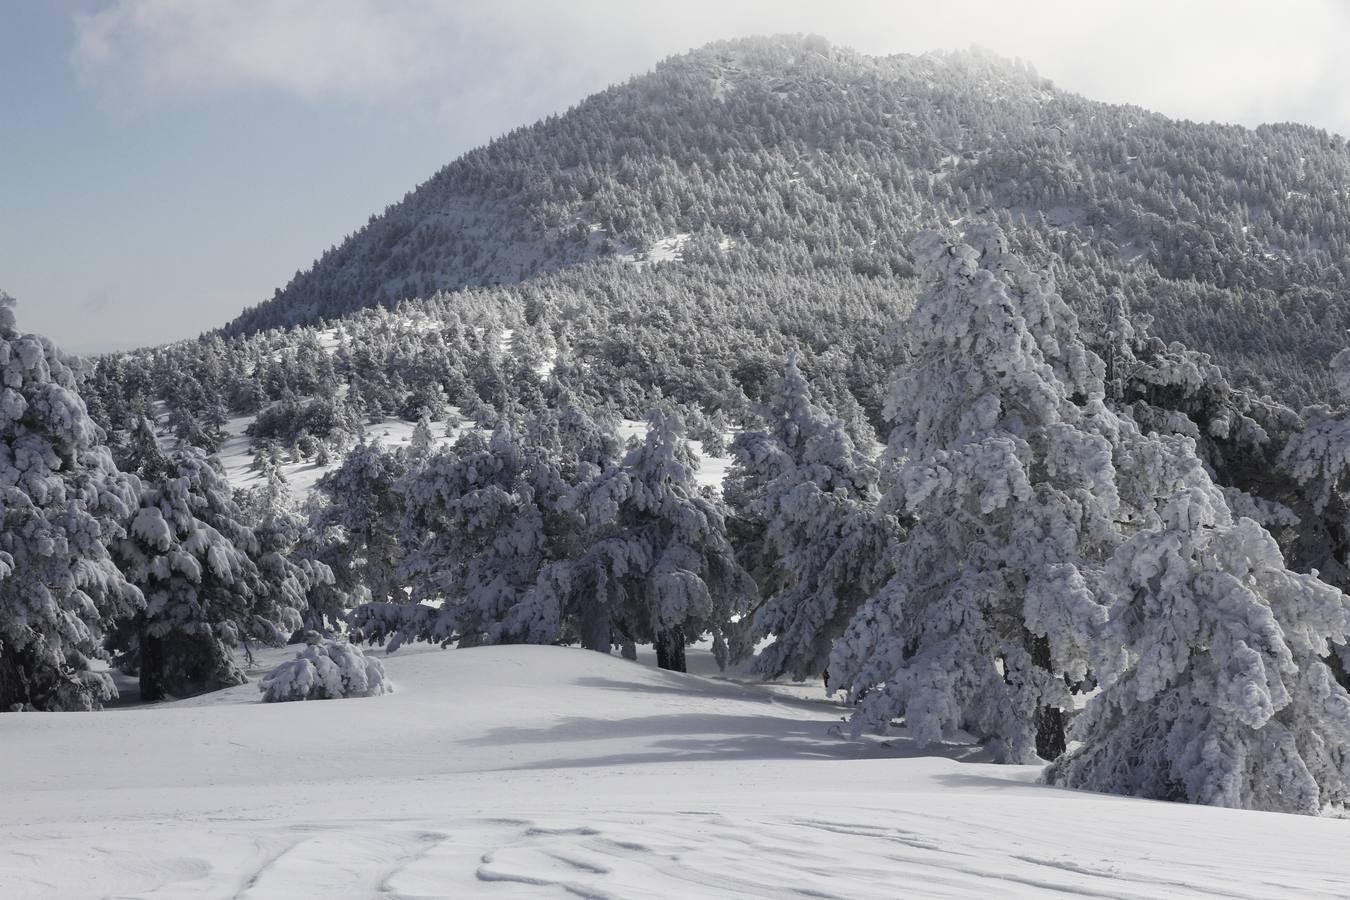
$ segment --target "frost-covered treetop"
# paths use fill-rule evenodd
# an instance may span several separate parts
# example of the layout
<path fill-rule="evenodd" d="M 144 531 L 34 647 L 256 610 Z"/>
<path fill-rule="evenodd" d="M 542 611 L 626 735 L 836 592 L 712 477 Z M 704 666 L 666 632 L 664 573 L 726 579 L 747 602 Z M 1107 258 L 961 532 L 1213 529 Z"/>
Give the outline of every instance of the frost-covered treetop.
<path fill-rule="evenodd" d="M 2 290 L 0 290 L 0 336 L 9 337 L 17 331 L 17 323 L 14 308 L 16 304 L 15 298 Z"/>
<path fill-rule="evenodd" d="M 941 448 L 979 439 L 1002 427 L 1016 432 L 1023 418 L 1054 421 L 1068 414 L 1070 393 L 1099 402 L 1103 395 L 1101 363 L 1076 340 L 1077 319 L 1056 293 L 1019 259 L 1009 254 L 1003 232 L 992 226 L 971 230 L 963 243 L 952 243 L 936 232 L 923 233 L 911 245 L 928 285 L 912 313 L 906 332 L 914 362 L 891 388 L 886 409 L 888 418 L 897 423 L 892 449 L 925 457 Z M 951 289 L 931 290 L 931 285 L 948 284 Z"/>

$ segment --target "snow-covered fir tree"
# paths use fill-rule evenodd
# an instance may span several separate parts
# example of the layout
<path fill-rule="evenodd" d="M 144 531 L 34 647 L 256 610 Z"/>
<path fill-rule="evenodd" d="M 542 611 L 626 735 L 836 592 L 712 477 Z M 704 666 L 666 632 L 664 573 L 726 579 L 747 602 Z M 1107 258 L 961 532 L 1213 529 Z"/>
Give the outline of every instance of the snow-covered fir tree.
<path fill-rule="evenodd" d="M 1292 501 L 1295 539 L 1286 542 L 1286 556 L 1296 569 L 1313 569 L 1322 580 L 1350 593 L 1350 348 L 1332 357 L 1331 376 L 1339 401 L 1336 407 L 1321 404 L 1302 410 L 1303 426 L 1288 433 L 1279 457 L 1279 469 L 1295 484 L 1296 500 Z M 1350 689 L 1350 645 L 1338 641 L 1330 659 L 1339 682 Z"/>
<path fill-rule="evenodd" d="M 299 623 L 299 612 L 287 604 L 303 599 L 263 586 L 257 562 L 261 550 L 223 475 L 199 449 L 184 445 L 166 453 L 160 446 L 149 420 L 142 419 L 130 446 L 127 463 L 141 479 L 140 502 L 125 537 L 114 543 L 114 552 L 129 581 L 138 586 L 146 598 L 145 608 L 121 626 L 110 642 L 123 669 L 139 675 L 143 700 L 186 696 L 245 682 L 232 651 L 252 639 L 279 644 Z"/>
<path fill-rule="evenodd" d="M 323 559 L 326 550 L 312 533 L 309 522 L 298 511 L 285 476 L 274 466 L 264 472 L 264 483 L 239 493 L 241 510 L 257 541 L 258 549 L 259 590 L 265 597 L 265 604 L 278 608 L 300 611 L 301 629 L 330 632 L 340 627 L 351 604 L 348 594 L 338 586 L 332 569 Z"/>
<path fill-rule="evenodd" d="M 569 559 L 580 537 L 579 517 L 561 503 L 564 496 L 617 459 L 618 439 L 566 399 L 560 410 L 543 409 L 516 422 L 505 416 L 490 438 L 469 430 L 451 447 L 434 452 L 399 484 L 403 500 L 402 541 L 408 552 L 399 573 L 408 595 L 395 602 L 373 602 L 358 609 L 357 622 L 363 634 L 374 640 L 391 639 L 391 648 L 408 638 L 469 646 L 485 643 L 547 643 L 571 638 L 576 633 L 576 610 L 556 588 L 557 567 Z"/>
<path fill-rule="evenodd" d="M 386 600 L 401 589 L 396 572 L 404 554 L 398 533 L 403 501 L 397 487 L 409 468 L 406 454 L 362 439 L 345 456 L 340 466 L 324 475 L 316 485 L 316 492 L 323 499 L 312 525 L 316 532 L 329 534 L 338 541 L 338 552 L 327 558 L 341 587 L 349 593 L 364 589 L 374 601 Z"/>
<path fill-rule="evenodd" d="M 1047 770 L 1049 783 L 1133 796 L 1223 806 L 1312 814 L 1350 800 L 1350 699 L 1324 660 L 1333 641 L 1344 643 L 1350 628 L 1350 597 L 1312 576 L 1289 571 L 1272 536 L 1251 518 L 1233 518 L 1222 492 L 1209 479 L 1188 438 L 1155 439 L 1150 467 L 1165 497 L 1154 526 L 1137 533 L 1118 548 L 1101 580 L 1110 608 L 1110 639 L 1094 668 L 1103 685 L 1072 725 L 1073 747 Z"/>
<path fill-rule="evenodd" d="M 912 245 L 928 284 L 907 324 L 913 362 L 892 382 L 887 413 L 896 424 L 887 451 L 897 462 L 887 504 L 915 518 L 897 557 L 895 576 L 859 612 L 832 653 L 829 682 L 857 702 L 854 729 L 884 729 L 899 716 L 922 745 L 959 729 L 990 746 L 1000 761 L 1056 757 L 1063 749 L 1063 712 L 1073 705 L 1065 680 L 1082 681 L 1107 611 L 1096 599 L 1097 572 L 1118 539 L 1118 498 L 1112 455 L 1117 419 L 1104 407 L 1101 363 L 1076 337 L 1076 318 L 1049 284 L 1008 251 L 1001 231 L 984 226 L 967 233 L 967 243 L 952 243 L 930 231 Z"/>
<path fill-rule="evenodd" d="M 419 418 L 410 439 L 410 451 L 417 456 L 423 459 L 432 450 L 436 443 L 430 419 L 424 412 Z"/>
<path fill-rule="evenodd" d="M 359 614 L 362 630 L 374 640 L 393 634 L 395 648 L 403 635 L 464 646 L 511 641 L 509 618 L 549 559 L 549 537 L 546 522 L 550 498 L 546 486 L 536 482 L 541 473 L 536 453 L 520 444 L 512 425 L 504 420 L 487 440 L 477 432 L 468 432 L 452 446 L 433 454 L 403 482 L 402 541 L 407 554 L 400 568 L 400 582 L 408 588 L 408 602 L 369 604 Z M 549 635 L 524 634 L 520 640 L 547 640 Z M 556 640 L 558 622 L 545 629 Z"/>
<path fill-rule="evenodd" d="M 94 708 L 117 693 L 108 674 L 91 670 L 90 661 L 102 657 L 105 631 L 117 621 L 133 615 L 144 603 L 139 591 L 125 579 L 107 552 L 106 543 L 119 539 L 136 501 L 136 480 L 119 474 L 98 427 L 90 420 L 79 394 L 80 362 L 61 354 L 45 337 L 18 332 L 12 298 L 0 291 L 0 545 L 0 712 L 17 709 L 74 710 Z"/>
<path fill-rule="evenodd" d="M 677 413 L 657 407 L 649 416 L 646 438 L 629 449 L 621 462 L 579 489 L 571 502 L 586 524 L 585 548 L 566 569 L 565 591 L 587 594 L 596 605 L 589 620 L 602 623 L 601 634 L 610 630 L 622 641 L 650 642 L 656 648 L 659 667 L 685 671 L 685 645 L 709 633 L 719 664 L 727 660 L 727 636 L 732 618 L 747 610 L 754 592 L 754 582 L 738 562 L 727 535 L 723 506 L 713 493 L 700 488 L 694 478 L 698 462 L 684 434 L 683 420 Z M 594 634 L 584 641 L 589 647 L 600 643 Z M 605 649 L 611 636 L 604 634 Z"/>
<path fill-rule="evenodd" d="M 891 543 L 900 535 L 898 519 L 878 512 L 879 474 L 876 462 L 854 444 L 842 424 L 817 405 L 794 353 L 774 386 L 764 413 L 768 430 L 741 432 L 732 442 L 733 465 L 723 491 L 738 523 L 760 523 L 747 566 L 759 586 L 761 599 L 740 628 L 739 653 L 750 653 L 763 638 L 774 638 L 755 658 L 755 671 L 770 679 L 789 673 L 796 681 L 823 674 L 834 643 L 864 599 L 876 592 L 889 577 Z"/>

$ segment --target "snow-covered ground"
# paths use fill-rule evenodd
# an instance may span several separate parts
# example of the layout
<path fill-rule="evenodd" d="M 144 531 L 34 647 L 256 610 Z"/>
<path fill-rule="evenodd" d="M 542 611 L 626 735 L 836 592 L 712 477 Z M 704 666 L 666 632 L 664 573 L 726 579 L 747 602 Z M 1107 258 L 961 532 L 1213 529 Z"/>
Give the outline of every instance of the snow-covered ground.
<path fill-rule="evenodd" d="M 243 432 L 254 420 L 253 416 L 231 418 L 223 427 L 226 437 L 216 455 L 232 487 L 238 489 L 254 487 L 263 483 L 263 476 L 253 465 L 255 451 L 251 439 Z M 299 460 L 282 464 L 279 469 L 285 477 L 297 502 L 303 502 L 323 475 L 340 465 L 344 454 L 335 453 L 328 466 L 320 466 L 312 460 Z M 394 418 L 383 422 L 366 426 L 365 436 L 368 441 L 379 441 L 383 446 L 391 448 L 409 446 L 417 424 Z M 440 420 L 430 423 L 437 447 L 451 444 L 467 428 L 474 428 L 474 422 L 462 419 L 452 438 L 446 435 L 446 420 Z"/>
<path fill-rule="evenodd" d="M 91 713 L 15 714 L 0 721 L 0 897 L 587 897 L 953 897 L 1073 895 L 1116 897 L 1345 896 L 1350 892 L 1350 822 L 1174 805 L 1070 792 L 1034 784 L 1036 768 L 987 765 L 954 746 L 920 756 L 905 738 L 854 744 L 831 734 L 843 711 L 807 689 L 767 687 L 695 675 L 679 675 L 573 648 L 513 647 L 448 650 L 409 646 L 385 660 L 397 693 L 370 699 L 263 705 L 255 683 L 188 701 Z M 690 664 L 709 670 L 707 654 L 694 654 Z"/>
<path fill-rule="evenodd" d="M 244 432 L 255 417 L 247 416 L 230 419 L 224 427 L 226 437 L 217 456 L 232 487 L 239 489 L 254 487 L 262 483 L 262 474 L 253 467 L 254 451 L 251 440 Z M 302 503 L 323 475 L 341 464 L 343 454 L 334 454 L 329 466 L 321 466 L 310 460 L 300 460 L 283 464 L 280 468 L 296 501 Z M 381 423 L 366 426 L 366 438 L 371 441 L 378 440 L 386 447 L 408 447 L 417 424 L 397 419 L 390 419 Z M 719 488 L 731 462 L 730 457 L 714 457 L 703 454 L 700 441 L 692 441 L 693 446 L 700 454 L 700 463 L 696 478 L 700 484 Z M 475 427 L 473 422 L 462 418 L 453 438 L 446 436 L 445 420 L 439 420 L 431 423 L 437 446 L 450 445 L 466 429 Z M 620 423 L 616 432 L 622 440 L 645 437 L 647 426 L 645 422 L 624 419 Z M 458 408 L 451 407 L 455 414 L 459 415 Z"/>

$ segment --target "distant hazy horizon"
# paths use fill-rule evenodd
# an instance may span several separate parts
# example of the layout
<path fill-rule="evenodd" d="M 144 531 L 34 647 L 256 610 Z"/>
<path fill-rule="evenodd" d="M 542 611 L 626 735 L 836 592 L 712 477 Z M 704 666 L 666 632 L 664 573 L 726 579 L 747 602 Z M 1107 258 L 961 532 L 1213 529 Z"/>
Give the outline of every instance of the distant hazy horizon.
<path fill-rule="evenodd" d="M 719 4 L 700 2 L 658 9 L 595 1 L 561 5 L 412 2 L 390 5 L 358 0 L 178 4 L 152 0 L 65 0 L 51 4 L 11 4 L 0 29 L 0 111 L 7 123 L 7 164 L 0 168 L 0 287 L 18 297 L 20 324 L 79 352 L 117 349 L 198 335 L 265 299 L 325 250 L 461 153 L 652 67 L 659 59 L 719 39 L 778 32 L 812 32 L 870 54 L 953 49 L 975 44 L 1028 61 L 1060 86 L 1103 101 L 1134 103 L 1176 117 L 1237 122 L 1298 121 L 1350 134 L 1350 63 L 1339 50 L 1350 35 L 1350 3 L 1307 2 L 1277 18 L 1258 3 L 1132 3 L 1092 9 L 1057 0 L 1029 11 L 989 2 L 854 4 L 847 17 L 806 2 Z"/>

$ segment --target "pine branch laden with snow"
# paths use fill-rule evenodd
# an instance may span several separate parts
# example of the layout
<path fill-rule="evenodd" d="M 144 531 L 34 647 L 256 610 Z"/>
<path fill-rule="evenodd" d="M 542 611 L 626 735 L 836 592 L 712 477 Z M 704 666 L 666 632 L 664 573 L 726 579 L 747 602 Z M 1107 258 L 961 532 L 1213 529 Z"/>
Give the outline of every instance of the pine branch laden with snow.
<path fill-rule="evenodd" d="M 1113 456 L 1119 421 L 1103 406 L 1102 365 L 1078 340 L 1076 319 L 1050 285 L 1008 252 L 1001 231 L 986 227 L 967 234 L 968 243 L 953 244 L 930 232 L 913 244 L 928 283 L 907 325 L 913 360 L 892 384 L 886 413 L 896 424 L 887 453 L 898 462 L 887 505 L 916 519 L 899 551 L 895 577 L 861 609 L 832 653 L 829 682 L 859 704 L 852 721 L 856 730 L 883 730 L 899 716 L 922 745 L 961 730 L 990 745 L 1001 761 L 1027 761 L 1062 750 L 1059 719 L 1073 704 L 1065 683 L 1084 679 L 1107 615 L 1097 596 L 1098 569 L 1119 539 L 1115 520 L 1120 510 Z"/>
<path fill-rule="evenodd" d="M 1127 795 L 1231 807 L 1311 814 L 1350 801 L 1350 697 L 1335 681 L 1325 659 L 1333 642 L 1343 643 L 1350 628 L 1350 598 L 1311 575 L 1290 573 L 1272 536 L 1251 519 L 1234 518 L 1185 438 L 1170 439 L 1164 462 L 1175 482 L 1155 525 L 1129 538 L 1115 554 L 1101 580 L 1110 602 L 1112 645 L 1124 647 L 1125 655 L 1099 660 L 1096 669 L 1104 685 L 1075 722 L 1070 737 L 1080 743 L 1048 769 L 1046 780 L 1054 784 Z"/>
<path fill-rule="evenodd" d="M 754 670 L 768 679 L 788 674 L 798 681 L 824 673 L 833 644 L 862 602 L 890 578 L 890 545 L 901 534 L 897 520 L 877 511 L 879 473 L 876 464 L 856 447 L 841 424 L 818 406 L 793 354 L 775 385 L 765 413 L 769 431 L 739 433 L 733 441 L 734 466 L 724 486 L 724 494 L 747 546 L 741 557 L 759 586 L 761 600 L 737 632 L 735 655 L 747 656 L 761 639 L 774 638 L 755 655 Z"/>
<path fill-rule="evenodd" d="M 73 710 L 93 708 L 117 695 L 109 675 L 91 670 L 91 660 L 105 657 L 102 642 L 111 623 L 133 614 L 145 604 L 142 596 L 115 565 L 104 545 L 119 538 L 136 502 L 136 481 L 119 473 L 104 442 L 104 435 L 90 419 L 79 394 L 80 362 L 63 355 L 48 339 L 18 332 L 11 297 L 0 292 L 0 635 L 0 712 L 16 709 Z"/>
<path fill-rule="evenodd" d="M 297 654 L 295 659 L 280 663 L 260 681 L 263 703 L 379 696 L 393 691 L 393 686 L 387 679 L 381 660 L 366 656 L 360 648 L 345 641 L 316 641 Z"/>

